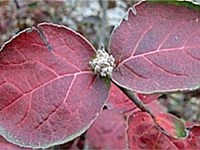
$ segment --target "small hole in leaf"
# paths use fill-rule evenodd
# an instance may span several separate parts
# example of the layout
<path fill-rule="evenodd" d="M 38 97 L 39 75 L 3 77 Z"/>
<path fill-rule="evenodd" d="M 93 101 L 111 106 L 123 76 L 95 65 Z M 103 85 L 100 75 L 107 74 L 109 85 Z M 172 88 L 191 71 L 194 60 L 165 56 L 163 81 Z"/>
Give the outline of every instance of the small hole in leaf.
<path fill-rule="evenodd" d="M 104 106 L 103 109 L 104 110 L 108 109 L 108 107 L 106 106 Z"/>

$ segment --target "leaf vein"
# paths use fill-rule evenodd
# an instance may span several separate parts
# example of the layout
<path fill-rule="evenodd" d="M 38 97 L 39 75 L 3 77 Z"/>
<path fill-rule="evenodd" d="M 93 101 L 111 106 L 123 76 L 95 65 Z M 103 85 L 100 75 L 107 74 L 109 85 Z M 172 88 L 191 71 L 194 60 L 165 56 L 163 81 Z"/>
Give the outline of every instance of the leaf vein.
<path fill-rule="evenodd" d="M 184 74 L 172 72 L 160 66 L 154 62 L 148 59 L 147 57 L 143 56 L 144 59 L 151 64 L 160 70 L 172 76 L 177 76 L 175 77 L 180 76 L 187 76 Z"/>
<path fill-rule="evenodd" d="M 191 58 L 194 60 L 199 61 L 200 61 L 200 58 L 198 58 L 192 55 L 187 51 L 185 50 L 184 52 Z"/>
<path fill-rule="evenodd" d="M 62 103 L 61 103 L 52 110 L 47 117 L 44 118 L 33 130 L 32 132 L 31 130 L 31 133 L 38 129 L 40 127 L 46 122 L 47 122 L 52 115 L 58 110 L 63 103 L 65 103 L 68 97 L 72 87 L 77 77 L 77 75 L 74 75 L 74 78 L 72 80 L 68 90 L 66 93 L 65 98 Z"/>
<path fill-rule="evenodd" d="M 136 76 L 143 79 L 147 79 L 147 77 L 145 77 L 137 73 L 131 68 L 127 65 L 125 64 L 123 64 L 124 67 L 135 76 Z"/>
<path fill-rule="evenodd" d="M 66 62 L 72 66 L 73 66 L 73 69 L 74 67 L 77 71 L 81 72 L 81 69 L 79 68 L 71 62 L 64 57 L 58 53 L 54 51 L 53 52 L 54 54 L 61 58 L 63 58 Z"/>
<path fill-rule="evenodd" d="M 69 74 L 67 75 L 63 75 L 58 77 L 54 79 L 44 83 L 34 88 L 27 92 L 22 94 L 18 97 L 12 101 L 12 102 L 7 105 L 2 109 L 1 108 L 0 112 L 4 110 L 9 108 L 10 107 L 24 96 L 31 93 L 31 94 L 38 89 L 45 86 L 46 85 L 58 79 L 63 77 L 75 75 L 73 74 Z M 88 73 L 92 73 L 89 71 L 83 71 L 85 72 L 80 72 L 74 74 L 77 75 Z"/>
<path fill-rule="evenodd" d="M 151 25 L 150 27 L 145 30 L 141 36 L 136 44 L 134 49 L 131 54 L 131 56 L 133 56 L 140 43 L 144 37 L 152 27 Z M 125 61 L 125 60 L 124 59 L 124 61 Z"/>
<path fill-rule="evenodd" d="M 57 77 L 59 77 L 59 74 L 54 70 L 43 62 L 42 62 L 38 60 L 37 63 L 38 61 L 38 63 L 43 65 L 47 68 Z"/>

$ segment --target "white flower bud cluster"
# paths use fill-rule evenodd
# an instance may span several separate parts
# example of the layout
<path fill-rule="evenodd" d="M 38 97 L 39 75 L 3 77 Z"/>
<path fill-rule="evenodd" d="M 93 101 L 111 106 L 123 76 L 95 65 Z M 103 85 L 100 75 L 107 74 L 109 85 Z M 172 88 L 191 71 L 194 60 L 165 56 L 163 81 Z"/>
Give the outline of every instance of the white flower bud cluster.
<path fill-rule="evenodd" d="M 96 58 L 95 58 L 89 62 L 90 65 L 94 71 L 94 73 L 98 74 L 102 77 L 111 77 L 112 75 L 113 70 L 115 66 L 114 61 L 115 63 L 115 60 L 113 56 L 108 54 L 104 49 L 102 49 L 97 51 Z"/>

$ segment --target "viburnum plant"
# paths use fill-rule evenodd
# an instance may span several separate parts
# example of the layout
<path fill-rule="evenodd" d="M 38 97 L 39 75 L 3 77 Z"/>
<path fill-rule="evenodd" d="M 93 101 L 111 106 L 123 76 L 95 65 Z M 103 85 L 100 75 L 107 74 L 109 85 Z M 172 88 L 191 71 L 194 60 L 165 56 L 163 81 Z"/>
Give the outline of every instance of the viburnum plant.
<path fill-rule="evenodd" d="M 89 148 L 112 149 L 200 149 L 200 124 L 190 123 L 189 127 L 180 119 L 170 114 L 164 112 L 156 100 L 160 93 L 194 90 L 200 88 L 200 15 L 199 6 L 190 3 L 180 2 L 147 2 L 143 1 L 129 9 L 126 16 L 113 31 L 109 43 L 109 47 L 97 50 L 81 35 L 67 27 L 50 23 L 42 23 L 33 28 L 24 30 L 2 46 L 0 54 L 0 133 L 7 141 L 19 146 L 27 148 L 47 148 L 68 142 L 78 137 L 86 131 L 85 138 L 85 147 Z M 0 146 L 12 146 L 4 141 Z M 13 149 L 17 148 L 12 145 Z"/>

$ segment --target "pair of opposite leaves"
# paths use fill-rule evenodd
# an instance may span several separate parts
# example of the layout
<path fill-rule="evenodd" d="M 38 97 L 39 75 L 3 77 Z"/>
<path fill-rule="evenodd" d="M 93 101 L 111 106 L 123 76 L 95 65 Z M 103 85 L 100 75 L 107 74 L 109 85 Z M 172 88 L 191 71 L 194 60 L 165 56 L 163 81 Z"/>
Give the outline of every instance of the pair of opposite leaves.
<path fill-rule="evenodd" d="M 34 148 L 46 148 L 53 145 L 64 143 L 73 139 L 82 134 L 92 123 L 98 115 L 108 95 L 109 88 L 105 83 L 103 79 L 93 73 L 88 65 L 91 58 L 95 56 L 95 50 L 89 42 L 80 35 L 68 28 L 52 24 L 44 23 L 32 29 L 25 30 L 4 45 L 0 54 L 0 134 L 9 141 L 17 145 Z M 140 5 L 136 6 L 137 11 L 129 10 L 127 19 L 123 19 L 119 26 L 115 28 L 111 36 L 110 41 L 109 50 L 115 59 L 116 67 L 112 75 L 112 80 L 117 83 L 136 92 L 143 93 L 150 93 L 183 90 L 191 90 L 199 87 L 200 79 L 200 12 L 186 7 L 157 3 L 142 2 Z"/>

